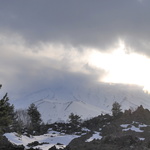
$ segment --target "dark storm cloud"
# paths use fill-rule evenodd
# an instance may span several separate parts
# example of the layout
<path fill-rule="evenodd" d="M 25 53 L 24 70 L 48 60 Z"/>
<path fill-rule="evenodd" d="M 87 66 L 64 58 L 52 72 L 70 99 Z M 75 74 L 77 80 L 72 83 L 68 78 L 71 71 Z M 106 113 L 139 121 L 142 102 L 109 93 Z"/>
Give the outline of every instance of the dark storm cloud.
<path fill-rule="evenodd" d="M 120 38 L 124 40 L 129 47 L 136 51 L 148 53 L 149 55 L 149 48 L 150 32 L 149 28 L 150 20 L 150 1 L 146 0 L 141 1 L 139 0 L 114 0 L 110 1 L 104 0 L 99 1 L 83 0 L 82 1 L 76 0 L 77 1 L 69 0 L 57 0 L 53 1 L 43 0 L 33 0 L 29 1 L 19 0 L 21 1 L 15 0 L 11 1 L 0 1 L 0 19 L 1 21 L 0 26 L 1 30 L 12 30 L 20 34 L 25 37 L 27 42 L 34 44 L 38 41 L 47 41 L 52 43 L 55 42 L 66 44 L 70 44 L 76 46 L 82 45 L 84 46 L 97 47 L 104 50 L 111 46 Z"/>
<path fill-rule="evenodd" d="M 57 69 L 52 67 L 54 62 L 49 61 L 49 68 L 48 66 L 44 66 L 39 63 L 36 61 L 28 61 L 28 67 L 26 64 L 26 60 L 21 60 L 24 62 L 20 65 L 14 64 L 12 65 L 16 65 L 16 71 L 14 66 L 12 71 L 7 68 L 7 74 L 5 71 L 4 76 L 1 76 L 1 81 L 3 80 L 2 85 L 3 83 L 4 87 L 5 91 L 7 91 L 11 97 L 11 99 L 17 99 L 38 90 L 48 88 L 55 90 L 59 89 L 61 87 L 65 87 L 69 90 L 72 87 L 76 87 L 80 86 L 85 87 L 93 85 L 90 83 L 95 82 L 96 82 L 99 77 L 99 75 L 103 76 L 104 74 L 103 70 L 97 72 L 94 70 L 92 70 L 93 72 L 89 74 L 85 74 L 81 72 L 71 72 L 67 70 L 63 69 Z M 32 64 L 36 64 L 39 66 L 38 67 L 33 66 Z"/>
<path fill-rule="evenodd" d="M 9 91 L 20 93 L 26 93 L 51 86 L 52 87 L 63 85 L 72 86 L 78 82 L 80 84 L 87 84 L 93 81 L 96 81 L 106 73 L 102 70 L 93 68 L 88 64 L 88 61 L 83 59 L 88 54 L 83 52 L 88 48 L 95 48 L 104 51 L 113 47 L 118 41 L 120 39 L 124 41 L 128 50 L 134 51 L 148 55 L 150 55 L 150 1 L 148 0 L 89 0 L 6 0 L 0 0 L 0 61 L 1 59 L 0 68 L 1 66 L 0 72 L 1 82 L 4 87 L 9 87 Z M 57 45 L 64 45 L 60 49 Z"/>
<path fill-rule="evenodd" d="M 1 59 L 0 68 L 0 81 L 3 85 L 4 91 L 7 91 L 11 96 L 11 98 L 16 99 L 16 98 L 33 92 L 34 91 L 45 88 L 56 88 L 60 86 L 64 86 L 68 87 L 79 85 L 86 85 L 91 83 L 89 82 L 95 82 L 99 79 L 99 75 L 104 76 L 104 71 L 99 69 L 97 70 L 92 69 L 88 64 L 88 60 L 85 60 L 81 57 L 86 56 L 86 53 L 79 52 L 75 49 L 70 47 L 54 46 L 45 44 L 28 47 L 22 38 L 15 34 L 11 36 L 5 35 L 0 35 L 0 42 L 1 40 L 0 49 L 0 61 Z M 53 49 L 57 49 L 57 53 L 53 53 Z M 70 52 L 67 50 L 70 49 Z"/>

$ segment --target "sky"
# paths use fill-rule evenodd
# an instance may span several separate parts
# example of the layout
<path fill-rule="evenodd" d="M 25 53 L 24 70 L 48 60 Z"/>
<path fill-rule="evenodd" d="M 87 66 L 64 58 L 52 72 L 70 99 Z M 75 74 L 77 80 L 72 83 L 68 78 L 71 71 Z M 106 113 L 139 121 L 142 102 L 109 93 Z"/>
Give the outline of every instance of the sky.
<path fill-rule="evenodd" d="M 65 85 L 69 86 L 74 85 L 80 85 L 104 82 L 109 83 L 113 83 L 134 84 L 142 86 L 146 91 L 150 91 L 150 8 L 150 0 L 75 0 L 12 0 L 0 0 L 0 82 L 3 86 L 3 90 L 7 92 L 12 96 L 17 97 L 30 93 L 37 90 L 49 87 L 53 88 Z"/>

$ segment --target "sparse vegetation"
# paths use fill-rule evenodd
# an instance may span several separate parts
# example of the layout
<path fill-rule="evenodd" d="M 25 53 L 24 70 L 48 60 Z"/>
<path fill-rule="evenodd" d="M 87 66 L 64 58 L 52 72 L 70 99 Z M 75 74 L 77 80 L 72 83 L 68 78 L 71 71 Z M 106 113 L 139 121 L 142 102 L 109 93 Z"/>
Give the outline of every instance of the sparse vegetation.
<path fill-rule="evenodd" d="M 46 144 L 50 144 L 49 143 L 45 143 L 45 142 L 40 143 L 37 141 L 33 141 L 35 142 L 30 143 L 29 142 L 27 146 L 33 148 L 35 146 Z"/>
<path fill-rule="evenodd" d="M 32 103 L 29 107 L 27 111 L 28 114 L 30 118 L 30 122 L 29 129 L 27 130 L 29 130 L 31 134 L 38 134 L 40 131 L 40 127 L 42 120 L 41 119 L 41 115 L 37 109 L 37 106 L 36 108 L 35 104 Z"/>
<path fill-rule="evenodd" d="M 72 124 L 77 126 L 78 125 L 81 123 L 81 117 L 72 113 L 71 113 L 69 117 L 69 122 Z"/>
<path fill-rule="evenodd" d="M 115 118 L 116 117 L 121 114 L 121 106 L 118 102 L 114 102 L 112 106 L 112 114 Z"/>
<path fill-rule="evenodd" d="M 10 132 L 14 131 L 20 134 L 20 139 L 23 133 L 30 137 L 30 134 L 35 135 L 47 133 L 48 129 L 59 132 L 61 134 L 73 134 L 80 135 L 79 137 L 71 141 L 67 147 L 63 149 L 66 150 L 118 150 L 116 149 L 123 150 L 150 150 L 150 142 L 149 138 L 150 128 L 150 110 L 146 109 L 141 105 L 134 111 L 130 109 L 122 112 L 120 103 L 115 102 L 112 106 L 112 115 L 106 114 L 104 115 L 102 114 L 89 120 L 82 121 L 80 116 L 71 113 L 68 119 L 69 121 L 68 123 L 64 123 L 44 124 L 41 119 L 41 115 L 38 111 L 36 106 L 32 103 L 27 110 L 18 110 L 14 111 L 13 105 L 10 105 L 9 100 L 7 94 L 0 100 L 0 150 L 6 149 L 11 150 L 17 149 L 21 150 L 24 149 L 24 145 L 17 146 L 12 144 L 2 135 L 6 132 Z M 29 149 L 40 149 L 38 148 L 33 148 L 39 145 L 47 144 L 49 143 L 40 143 L 37 141 L 28 144 Z M 99 133 L 102 138 L 100 139 L 94 139 L 89 142 L 85 142 L 96 132 Z M 57 150 L 56 146 L 52 146 L 49 150 Z"/>
<path fill-rule="evenodd" d="M 7 95 L 7 92 L 2 99 L 0 101 L 0 135 L 1 135 L 6 132 L 10 130 L 12 123 L 13 125 L 14 113 L 14 106 L 9 103 L 9 99 Z"/>

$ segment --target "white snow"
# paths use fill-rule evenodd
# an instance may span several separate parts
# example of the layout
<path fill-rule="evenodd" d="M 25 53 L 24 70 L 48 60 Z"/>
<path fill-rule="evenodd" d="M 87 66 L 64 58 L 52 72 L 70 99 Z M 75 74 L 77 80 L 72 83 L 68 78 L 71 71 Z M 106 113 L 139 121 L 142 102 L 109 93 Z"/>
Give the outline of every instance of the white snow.
<path fill-rule="evenodd" d="M 90 130 L 86 128 L 82 128 L 82 132 L 83 131 L 89 132 Z"/>
<path fill-rule="evenodd" d="M 140 124 L 139 126 L 140 128 L 143 127 L 148 127 L 149 125 L 144 124 Z"/>
<path fill-rule="evenodd" d="M 123 124 L 119 126 L 123 127 L 121 128 L 126 128 L 131 124 Z"/>
<path fill-rule="evenodd" d="M 144 141 L 146 139 L 144 138 L 138 138 L 142 141 Z"/>
<path fill-rule="evenodd" d="M 90 142 L 94 140 L 95 139 L 101 139 L 103 137 L 99 135 L 100 133 L 99 132 L 95 132 L 92 136 L 93 137 L 91 137 L 84 142 Z"/>
<path fill-rule="evenodd" d="M 68 88 L 67 85 L 61 86 L 57 88 L 48 88 L 40 91 L 34 92 L 31 94 L 25 97 L 23 97 L 18 100 L 13 101 L 14 104 L 16 108 L 27 108 L 31 103 L 35 103 L 38 107 L 39 110 L 42 115 L 42 119 L 46 122 L 48 121 L 52 123 L 56 121 L 62 122 L 67 120 L 69 114 L 72 112 L 79 115 L 84 119 L 99 115 L 99 114 L 104 113 L 111 113 L 112 104 L 116 101 L 120 103 L 121 105 L 121 109 L 123 110 L 131 108 L 135 109 L 136 108 L 141 105 L 145 108 L 146 108 L 150 109 L 150 105 L 149 101 L 150 97 L 150 94 L 144 93 L 143 91 L 143 87 L 139 86 L 131 85 L 116 84 L 98 83 L 99 84 L 83 85 L 70 85 Z"/>
<path fill-rule="evenodd" d="M 104 112 L 106 113 L 105 111 L 97 107 L 86 103 L 81 101 L 73 101 L 69 102 L 59 101 L 44 100 L 36 102 L 37 107 L 41 114 L 42 118 L 45 123 L 63 122 L 67 122 L 70 114 L 73 113 L 79 115 L 83 120 L 92 118 L 93 117 L 97 116 Z"/>
<path fill-rule="evenodd" d="M 131 130 L 137 132 L 144 132 L 138 128 L 134 126 L 129 127 L 131 128 L 124 129 L 121 131 L 126 131 Z"/>
<path fill-rule="evenodd" d="M 127 131 L 131 130 L 137 132 L 145 132 L 139 128 L 147 127 L 150 126 L 139 122 L 136 122 L 134 121 L 130 124 L 125 124 L 119 125 L 123 128 L 125 128 L 121 131 Z M 137 124 L 135 125 L 139 127 L 136 127 L 135 128 L 134 124 Z"/>
<path fill-rule="evenodd" d="M 145 125 L 140 125 L 137 127 L 133 126 L 135 125 L 127 124 L 126 124 L 119 125 L 123 128 L 126 128 L 121 131 L 127 131 L 131 130 L 137 132 L 145 132 L 139 128 L 141 127 L 145 127 Z"/>
<path fill-rule="evenodd" d="M 37 147 L 41 148 L 43 150 L 47 150 L 51 147 L 55 145 L 58 148 L 62 148 L 69 144 L 71 140 L 72 141 L 75 138 L 80 137 L 76 135 L 61 135 L 60 133 L 53 131 L 52 130 L 50 134 L 50 131 L 48 134 L 44 134 L 44 135 L 28 137 L 24 135 L 19 136 L 18 134 L 14 132 L 15 133 L 5 133 L 4 136 L 6 136 L 9 141 L 14 144 L 19 145 L 24 145 L 26 148 L 28 143 L 33 143 L 31 142 L 38 141 L 40 143 L 46 142 L 50 144 L 48 144 L 38 145 Z M 58 143 L 60 143 L 63 145 L 56 145 Z M 52 133 L 56 132 L 55 133 L 55 134 Z"/>

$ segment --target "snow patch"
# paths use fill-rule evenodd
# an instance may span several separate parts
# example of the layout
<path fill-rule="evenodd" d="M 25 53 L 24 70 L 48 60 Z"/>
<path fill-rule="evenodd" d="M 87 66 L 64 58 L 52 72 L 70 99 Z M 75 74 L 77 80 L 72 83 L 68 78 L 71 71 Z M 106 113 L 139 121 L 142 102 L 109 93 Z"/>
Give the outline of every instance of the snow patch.
<path fill-rule="evenodd" d="M 90 142 L 94 140 L 95 139 L 101 139 L 103 137 L 99 135 L 101 134 L 99 132 L 95 132 L 92 136 L 93 137 L 91 137 L 84 142 Z"/>
<path fill-rule="evenodd" d="M 5 133 L 4 136 L 12 143 L 18 145 L 23 145 L 27 148 L 28 143 L 33 143 L 31 142 L 38 141 L 39 143 L 43 143 L 44 142 L 49 144 L 38 145 L 37 147 L 41 148 L 43 150 L 47 150 L 53 146 L 55 145 L 58 148 L 63 148 L 67 146 L 65 145 L 67 145 L 75 138 L 77 138 L 81 136 L 73 135 L 61 135 L 59 132 L 51 131 L 47 134 L 46 134 L 38 136 L 34 136 L 28 137 L 24 135 L 21 135 L 21 136 L 14 132 L 12 133 Z M 63 145 L 57 145 L 57 143 L 61 143 Z"/>
<path fill-rule="evenodd" d="M 125 124 L 119 125 L 123 128 L 125 128 L 121 131 L 129 131 L 129 130 L 137 132 L 145 132 L 139 128 L 143 127 L 147 127 L 147 125 L 138 123 L 139 122 L 134 122 L 131 124 Z M 135 123 L 137 123 L 135 124 L 139 127 L 136 127 L 132 124 Z"/>

